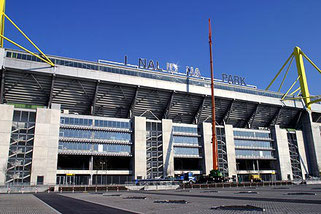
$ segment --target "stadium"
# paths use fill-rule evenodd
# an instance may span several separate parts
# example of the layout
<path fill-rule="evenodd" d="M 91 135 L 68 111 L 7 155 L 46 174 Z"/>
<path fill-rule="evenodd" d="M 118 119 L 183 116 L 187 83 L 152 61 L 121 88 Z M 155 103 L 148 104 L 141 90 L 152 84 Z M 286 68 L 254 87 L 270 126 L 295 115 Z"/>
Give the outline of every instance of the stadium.
<path fill-rule="evenodd" d="M 68 185 L 89 185 L 123 183 L 137 179 L 147 179 L 173 177 L 185 172 L 192 172 L 196 175 L 208 174 L 213 167 L 211 119 L 211 95 L 210 80 L 200 76 L 198 69 L 189 67 L 178 70 L 177 65 L 170 63 L 164 69 L 160 68 L 159 63 L 151 60 L 139 59 L 137 65 L 128 64 L 126 57 L 124 63 L 101 60 L 92 62 L 56 56 L 47 56 L 55 66 L 51 66 L 32 54 L 16 50 L 0 48 L 1 75 L 0 106 L 0 185 Z M 224 74 L 221 80 L 215 80 L 215 107 L 219 170 L 227 177 L 240 181 L 248 181 L 251 174 L 259 174 L 264 181 L 289 180 L 303 180 L 311 176 L 319 177 L 321 168 L 321 103 L 314 103 L 309 110 L 301 99 L 282 99 L 283 93 L 259 89 L 246 83 L 244 78 Z"/>

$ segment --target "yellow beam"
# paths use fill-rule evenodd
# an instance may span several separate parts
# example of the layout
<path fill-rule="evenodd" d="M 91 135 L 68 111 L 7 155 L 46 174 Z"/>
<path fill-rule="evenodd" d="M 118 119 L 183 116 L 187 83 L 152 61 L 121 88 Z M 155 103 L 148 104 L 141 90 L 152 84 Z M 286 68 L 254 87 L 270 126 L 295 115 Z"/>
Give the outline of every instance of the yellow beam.
<path fill-rule="evenodd" d="M 0 35 L 1 38 L 4 39 L 18 47 L 30 54 L 36 57 L 52 66 L 54 66 L 54 65 L 50 60 L 50 62 L 36 54 L 20 45 L 13 41 L 2 35 Z"/>
<path fill-rule="evenodd" d="M 295 57 L 296 61 L 297 70 L 300 82 L 300 85 L 303 99 L 308 109 L 311 109 L 310 99 L 310 95 L 308 87 L 307 78 L 306 76 L 304 64 L 302 54 L 301 54 L 302 52 L 300 48 L 299 47 L 295 47 L 293 52 Z"/>
<path fill-rule="evenodd" d="M 282 81 L 278 90 L 279 93 L 283 85 L 288 73 L 294 58 L 293 55 L 292 57 L 289 64 L 285 74 Z"/>
<path fill-rule="evenodd" d="M 317 99 L 312 101 L 308 104 L 318 103 L 316 102 L 321 102 L 321 99 Z"/>
<path fill-rule="evenodd" d="M 291 58 L 292 58 L 293 54 L 293 52 L 283 65 L 279 71 L 271 82 L 265 90 L 268 90 L 273 83 L 279 75 L 286 65 Z"/>
<path fill-rule="evenodd" d="M 294 94 L 295 93 L 300 90 L 300 87 L 297 88 L 297 89 L 290 94 L 290 96 Z"/>
<path fill-rule="evenodd" d="M 297 77 L 297 78 L 293 83 L 286 93 L 282 96 L 281 100 L 285 100 L 284 99 L 292 89 L 296 83 L 300 78 L 300 76 Z"/>
<path fill-rule="evenodd" d="M 311 59 L 308 58 L 310 57 L 307 57 L 301 50 L 301 53 L 311 64 L 313 66 L 321 73 L 321 70 L 313 63 Z"/>
<path fill-rule="evenodd" d="M 0 34 L 3 35 L 4 35 L 4 31 L 5 19 L 4 12 L 5 14 L 5 0 L 0 0 L 0 11 L 1 15 L 0 20 Z M 0 47 L 3 48 L 3 44 L 4 40 L 3 38 L 0 38 Z"/>
<path fill-rule="evenodd" d="M 37 48 L 39 47 L 34 43 L 33 42 L 18 26 L 5 14 L 3 12 L 3 17 L 4 15 L 6 19 L 7 18 L 18 31 L 33 45 L 44 57 L 46 60 L 50 62 L 50 64 L 53 64 L 53 67 L 54 65 L 50 59 L 39 49 L 41 48 Z M 3 35 L 2 33 L 1 35 Z"/>

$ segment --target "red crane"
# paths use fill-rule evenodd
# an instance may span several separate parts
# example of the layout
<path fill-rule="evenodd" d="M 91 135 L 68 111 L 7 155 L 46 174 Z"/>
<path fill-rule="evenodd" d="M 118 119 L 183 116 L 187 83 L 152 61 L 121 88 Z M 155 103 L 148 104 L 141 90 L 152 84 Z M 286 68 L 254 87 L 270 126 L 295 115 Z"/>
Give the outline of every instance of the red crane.
<path fill-rule="evenodd" d="M 211 25 L 211 21 L 209 18 L 209 41 L 210 55 L 210 59 L 211 77 L 211 93 L 212 111 L 212 141 L 213 159 L 213 170 L 218 170 L 218 160 L 217 141 L 216 135 L 215 118 L 215 108 L 214 89 L 214 80 L 213 65 L 212 46 L 212 36 Z"/>

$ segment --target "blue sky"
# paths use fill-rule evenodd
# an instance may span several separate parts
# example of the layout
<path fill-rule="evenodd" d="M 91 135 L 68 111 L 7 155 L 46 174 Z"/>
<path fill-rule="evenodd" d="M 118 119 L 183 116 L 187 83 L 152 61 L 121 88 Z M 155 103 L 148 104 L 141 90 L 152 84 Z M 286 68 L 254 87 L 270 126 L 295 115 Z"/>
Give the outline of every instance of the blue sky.
<path fill-rule="evenodd" d="M 264 89 L 291 53 L 294 47 L 299 46 L 321 69 L 321 18 L 320 14 L 321 0 L 271 0 L 267 1 L 255 0 L 236 0 L 222 1 L 216 0 L 200 1 L 139 1 L 94 0 L 90 1 L 78 0 L 65 0 L 47 1 L 35 0 L 29 1 L 9 0 L 6 6 L 6 12 L 45 53 L 94 61 L 98 59 L 104 59 L 122 62 L 124 55 L 128 55 L 130 64 L 137 64 L 139 57 L 156 60 L 165 68 L 166 62 L 176 62 L 180 67 L 180 71 L 184 72 L 187 65 L 199 68 L 203 76 L 209 76 L 208 18 L 212 18 L 214 66 L 215 78 L 221 79 L 222 73 L 243 76 L 248 84 L 252 84 Z M 310 88 L 310 92 L 314 94 L 321 94 L 321 75 L 306 63 L 307 72 Z M 5 35 L 14 40 L 26 46 L 30 47 L 18 32 L 6 22 Z M 293 65 L 286 86 L 290 85 L 295 78 L 296 69 Z M 6 42 L 5 47 L 13 47 Z"/>

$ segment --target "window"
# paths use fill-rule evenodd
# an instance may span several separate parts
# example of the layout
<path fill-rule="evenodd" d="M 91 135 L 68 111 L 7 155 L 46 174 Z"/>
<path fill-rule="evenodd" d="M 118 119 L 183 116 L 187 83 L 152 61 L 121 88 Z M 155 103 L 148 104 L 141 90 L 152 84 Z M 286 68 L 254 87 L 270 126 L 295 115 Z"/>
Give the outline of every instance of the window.
<path fill-rule="evenodd" d="M 37 185 L 43 185 L 44 181 L 44 176 L 37 176 Z"/>

